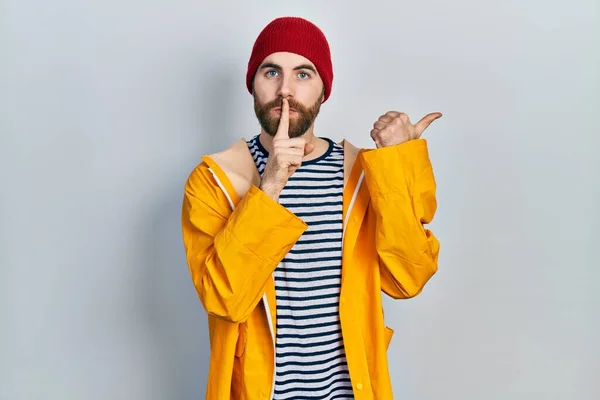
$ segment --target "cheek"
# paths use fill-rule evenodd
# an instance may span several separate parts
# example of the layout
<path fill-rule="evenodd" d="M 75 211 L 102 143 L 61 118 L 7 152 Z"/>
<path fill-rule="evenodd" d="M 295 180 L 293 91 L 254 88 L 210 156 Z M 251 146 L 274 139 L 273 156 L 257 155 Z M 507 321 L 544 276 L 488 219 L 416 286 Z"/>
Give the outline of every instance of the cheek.
<path fill-rule="evenodd" d="M 255 85 L 254 87 L 254 91 L 255 97 L 256 97 L 262 101 L 266 98 L 266 94 L 264 88 L 264 86 L 260 85 Z"/>
<path fill-rule="evenodd" d="M 313 105 L 316 101 L 321 101 L 322 97 L 322 91 L 320 88 L 310 87 L 297 88 L 295 98 L 299 101 L 306 106 Z"/>
<path fill-rule="evenodd" d="M 274 95 L 268 91 L 264 90 L 264 88 L 255 88 L 253 96 L 254 96 L 255 100 L 257 100 L 259 104 L 264 105 L 271 102 L 275 99 Z"/>
<path fill-rule="evenodd" d="M 262 75 L 257 75 L 255 79 L 255 83 L 256 87 L 260 90 L 266 90 L 270 91 L 274 90 L 278 87 L 280 83 L 280 79 L 275 77 L 269 77 Z"/>
<path fill-rule="evenodd" d="M 310 97 L 311 103 L 312 104 L 317 101 L 322 101 L 324 94 L 324 87 L 322 83 L 319 83 L 319 84 L 312 87 L 311 89 L 311 93 Z"/>

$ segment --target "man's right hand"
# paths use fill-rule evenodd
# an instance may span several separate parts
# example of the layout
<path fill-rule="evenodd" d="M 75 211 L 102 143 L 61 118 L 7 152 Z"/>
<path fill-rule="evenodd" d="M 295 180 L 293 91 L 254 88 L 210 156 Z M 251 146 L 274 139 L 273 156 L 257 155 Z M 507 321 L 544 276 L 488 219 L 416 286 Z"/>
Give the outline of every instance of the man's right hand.
<path fill-rule="evenodd" d="M 281 116 L 277 132 L 273 139 L 272 147 L 264 172 L 260 188 L 275 201 L 279 201 L 279 196 L 286 184 L 288 180 L 301 165 L 303 158 L 314 150 L 314 145 L 307 143 L 304 137 L 300 137 L 291 139 L 289 136 L 289 105 L 288 100 L 284 98 L 282 103 Z"/>

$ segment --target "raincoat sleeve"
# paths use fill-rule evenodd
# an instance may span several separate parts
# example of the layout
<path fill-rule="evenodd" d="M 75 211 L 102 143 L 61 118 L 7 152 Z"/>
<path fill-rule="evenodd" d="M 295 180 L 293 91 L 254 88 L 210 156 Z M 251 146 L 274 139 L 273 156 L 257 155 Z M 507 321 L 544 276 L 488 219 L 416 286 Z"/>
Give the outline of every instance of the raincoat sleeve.
<path fill-rule="evenodd" d="M 365 177 L 371 200 L 370 204 L 376 216 L 376 234 L 375 243 L 380 262 L 382 290 L 393 298 L 410 298 L 420 293 L 427 282 L 436 273 L 440 245 L 433 233 L 424 226 L 432 221 L 437 208 L 436 195 L 436 185 L 425 139 L 416 139 L 401 144 L 363 152 L 361 156 Z"/>
<path fill-rule="evenodd" d="M 251 186 L 248 192 L 240 199 L 233 210 L 228 198 L 223 190 L 219 187 L 207 166 L 203 163 L 191 173 L 185 185 L 182 209 L 182 232 L 187 261 L 192 280 L 201 301 L 207 313 L 231 322 L 244 322 L 260 301 L 263 294 L 265 284 L 279 263 L 306 229 L 307 225 L 287 209 L 274 201 L 256 186 Z"/>

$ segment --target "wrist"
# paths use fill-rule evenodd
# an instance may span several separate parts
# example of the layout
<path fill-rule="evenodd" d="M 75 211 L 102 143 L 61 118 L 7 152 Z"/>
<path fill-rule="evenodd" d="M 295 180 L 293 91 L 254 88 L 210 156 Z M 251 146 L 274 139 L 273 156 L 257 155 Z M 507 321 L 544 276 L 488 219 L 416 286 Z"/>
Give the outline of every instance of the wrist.
<path fill-rule="evenodd" d="M 281 189 L 279 189 L 273 185 L 266 183 L 262 183 L 262 181 L 259 188 L 265 193 L 265 194 L 271 198 L 276 202 L 278 202 Z"/>

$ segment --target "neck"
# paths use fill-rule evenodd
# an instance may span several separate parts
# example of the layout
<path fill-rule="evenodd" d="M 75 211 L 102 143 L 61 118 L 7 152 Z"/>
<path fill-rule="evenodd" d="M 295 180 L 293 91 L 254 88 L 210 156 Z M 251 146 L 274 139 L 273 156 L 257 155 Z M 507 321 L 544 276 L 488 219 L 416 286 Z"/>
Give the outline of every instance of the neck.
<path fill-rule="evenodd" d="M 327 151 L 329 147 L 329 143 L 325 140 L 315 136 L 313 127 L 311 127 L 305 134 L 300 136 L 306 140 L 306 143 L 314 145 L 314 149 L 311 153 L 304 157 L 304 160 L 307 161 L 317 158 L 321 156 Z M 273 142 L 273 137 L 267 133 L 262 129 L 260 134 L 259 139 L 263 147 L 270 153 L 272 152 Z"/>

